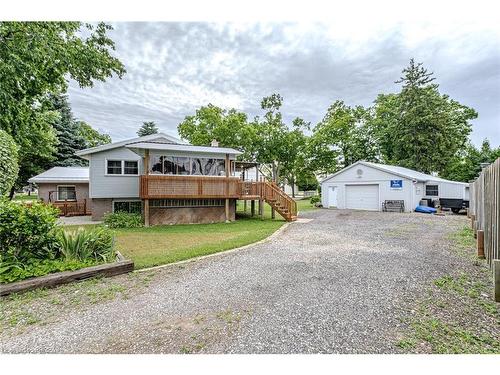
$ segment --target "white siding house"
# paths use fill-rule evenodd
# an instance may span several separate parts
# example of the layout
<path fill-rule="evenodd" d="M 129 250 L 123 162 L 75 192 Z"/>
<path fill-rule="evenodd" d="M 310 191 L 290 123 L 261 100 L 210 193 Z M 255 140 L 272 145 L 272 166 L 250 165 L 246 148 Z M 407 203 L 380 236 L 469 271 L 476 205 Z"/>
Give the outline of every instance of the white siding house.
<path fill-rule="evenodd" d="M 404 200 L 405 212 L 412 212 L 423 198 L 447 198 L 468 200 L 468 184 L 459 182 L 451 181 L 405 168 L 362 161 L 359 161 L 326 178 L 321 182 L 322 190 L 322 205 L 327 208 L 354 209 L 381 211 L 384 200 Z"/>

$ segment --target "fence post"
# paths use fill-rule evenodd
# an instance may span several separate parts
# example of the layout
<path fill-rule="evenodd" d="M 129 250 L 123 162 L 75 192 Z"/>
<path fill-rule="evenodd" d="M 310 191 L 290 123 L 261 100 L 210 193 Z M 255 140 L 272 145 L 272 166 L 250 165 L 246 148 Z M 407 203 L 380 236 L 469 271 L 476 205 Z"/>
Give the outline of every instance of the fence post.
<path fill-rule="evenodd" d="M 477 256 L 482 259 L 486 258 L 485 257 L 484 248 L 484 231 L 482 230 L 477 230 Z"/>
<path fill-rule="evenodd" d="M 500 302 L 500 259 L 496 259 L 494 260 L 493 261 L 493 266 L 494 286 L 494 294 L 495 300 L 496 302 Z"/>

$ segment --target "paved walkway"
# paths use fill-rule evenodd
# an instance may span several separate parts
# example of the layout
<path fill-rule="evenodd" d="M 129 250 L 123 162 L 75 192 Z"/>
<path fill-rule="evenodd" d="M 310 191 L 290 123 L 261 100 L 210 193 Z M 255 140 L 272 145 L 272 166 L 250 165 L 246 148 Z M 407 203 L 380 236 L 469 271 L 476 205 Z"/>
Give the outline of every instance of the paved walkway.
<path fill-rule="evenodd" d="M 102 223 L 102 221 L 92 221 L 92 217 L 90 215 L 86 216 L 75 216 L 65 217 L 63 216 L 58 218 L 58 223 L 62 225 L 93 225 Z"/>
<path fill-rule="evenodd" d="M 301 217 L 313 219 L 292 224 L 273 240 L 239 251 L 151 272 L 149 285 L 141 289 L 129 288 L 127 297 L 81 306 L 65 307 L 51 323 L 36 325 L 15 334 L 3 333 L 0 349 L 5 352 L 97 353 L 107 352 L 146 353 L 390 353 L 398 351 L 396 345 L 409 304 L 422 294 L 426 285 L 434 279 L 454 270 L 462 261 L 447 252 L 449 234 L 465 225 L 466 219 L 460 216 L 440 216 L 335 210 L 320 210 L 306 213 Z M 127 286 L 131 275 L 114 278 Z"/>

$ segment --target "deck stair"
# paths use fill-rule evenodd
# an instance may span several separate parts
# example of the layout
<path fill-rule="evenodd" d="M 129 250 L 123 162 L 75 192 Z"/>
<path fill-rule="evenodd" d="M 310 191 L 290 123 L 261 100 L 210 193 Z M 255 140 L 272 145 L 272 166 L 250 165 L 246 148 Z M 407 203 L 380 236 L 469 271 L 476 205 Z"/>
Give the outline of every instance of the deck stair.
<path fill-rule="evenodd" d="M 297 218 L 297 205 L 295 201 L 282 190 L 279 186 L 272 182 L 264 181 L 263 180 L 262 185 L 261 195 L 264 200 L 273 208 L 287 221 L 295 221 Z"/>

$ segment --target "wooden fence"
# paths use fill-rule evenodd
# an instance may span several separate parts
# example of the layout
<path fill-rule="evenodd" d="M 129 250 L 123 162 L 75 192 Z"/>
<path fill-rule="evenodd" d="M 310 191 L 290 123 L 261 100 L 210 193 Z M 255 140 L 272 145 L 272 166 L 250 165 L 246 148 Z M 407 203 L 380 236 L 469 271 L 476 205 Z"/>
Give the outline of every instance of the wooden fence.
<path fill-rule="evenodd" d="M 474 182 L 470 183 L 470 205 L 468 213 L 474 233 L 477 238 L 477 248 L 479 257 L 484 257 L 492 270 L 494 275 L 495 283 L 495 297 L 496 301 L 500 301 L 500 233 L 499 229 L 500 223 L 500 158 L 483 170 L 480 175 Z"/>

